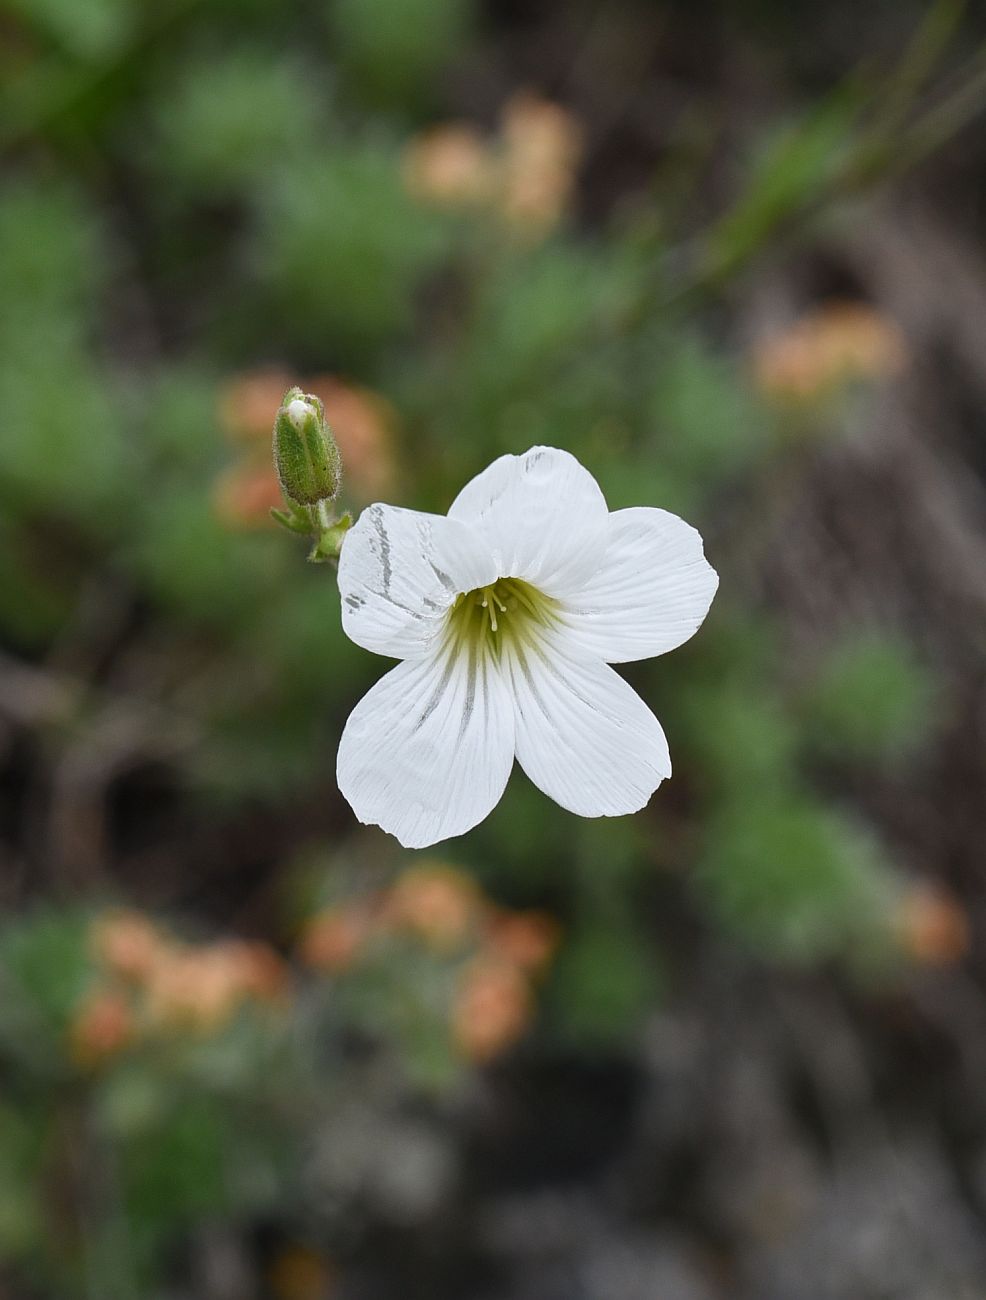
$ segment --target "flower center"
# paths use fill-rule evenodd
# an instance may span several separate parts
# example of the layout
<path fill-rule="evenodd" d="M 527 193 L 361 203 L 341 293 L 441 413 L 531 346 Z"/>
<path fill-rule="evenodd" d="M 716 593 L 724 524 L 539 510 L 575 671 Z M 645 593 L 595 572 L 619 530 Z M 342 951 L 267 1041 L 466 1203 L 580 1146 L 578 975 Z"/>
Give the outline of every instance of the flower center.
<path fill-rule="evenodd" d="M 555 602 L 520 578 L 501 578 L 492 584 L 458 595 L 448 614 L 449 635 L 458 643 L 464 641 L 476 646 L 486 646 L 497 652 L 506 639 L 526 640 L 537 625 L 544 626 L 552 620 Z"/>

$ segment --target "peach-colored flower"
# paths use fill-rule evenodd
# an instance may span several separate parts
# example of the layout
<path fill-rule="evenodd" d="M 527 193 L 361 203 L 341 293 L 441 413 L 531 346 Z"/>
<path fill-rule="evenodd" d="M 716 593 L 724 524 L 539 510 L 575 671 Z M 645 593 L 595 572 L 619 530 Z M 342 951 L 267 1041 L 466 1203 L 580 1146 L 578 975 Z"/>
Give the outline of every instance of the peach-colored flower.
<path fill-rule="evenodd" d="M 231 940 L 219 946 L 228 954 L 226 958 L 236 971 L 242 993 L 258 1002 L 283 1003 L 289 989 L 289 975 L 287 965 L 281 956 L 268 944 L 255 941 Z"/>
<path fill-rule="evenodd" d="M 559 220 L 569 204 L 582 151 L 582 131 L 575 117 L 567 110 L 530 92 L 519 92 L 504 105 L 500 135 L 486 141 L 472 125 L 454 122 L 430 130 L 410 141 L 404 157 L 404 181 L 410 195 L 420 201 L 439 207 L 480 208 L 493 212 L 517 230 L 536 237 L 547 233 Z"/>
<path fill-rule="evenodd" d="M 289 984 L 287 967 L 282 958 L 266 943 L 229 939 L 201 945 L 171 944 L 163 947 L 147 981 L 144 1008 L 149 1023 L 160 1028 L 210 1032 L 220 1029 L 245 1002 L 281 1003 L 286 996 Z"/>
<path fill-rule="evenodd" d="M 271 440 L 274 420 L 286 391 L 299 381 L 291 371 L 274 366 L 233 376 L 221 387 L 218 404 L 219 420 L 224 430 L 232 441 L 248 443 Z"/>
<path fill-rule="evenodd" d="M 77 1010 L 70 1027 L 70 1048 L 72 1059 L 84 1068 L 91 1068 L 101 1064 L 121 1051 L 133 1040 L 135 1029 L 134 1015 L 129 1002 L 118 990 L 100 989 L 89 995 Z"/>
<path fill-rule="evenodd" d="M 492 196 L 496 182 L 495 166 L 489 146 L 474 128 L 465 123 L 451 123 L 430 129 L 411 140 L 405 151 L 403 163 L 404 182 L 409 193 L 418 200 L 439 206 L 460 207 L 483 203 Z"/>
<path fill-rule="evenodd" d="M 284 502 L 279 483 L 273 464 L 247 462 L 228 468 L 216 481 L 213 491 L 213 506 L 217 517 L 228 529 L 252 529 L 271 527 L 273 522 L 270 512 L 272 508 L 283 508 Z"/>
<path fill-rule="evenodd" d="M 515 965 L 494 958 L 477 957 L 464 969 L 455 998 L 452 1015 L 452 1027 L 454 1040 L 460 1051 L 471 1060 L 480 1063 L 490 1060 L 511 1045 L 521 1036 L 531 1017 L 532 1001 L 527 981 Z"/>
<path fill-rule="evenodd" d="M 892 378 L 902 371 L 907 361 L 907 347 L 901 332 L 893 321 L 865 303 L 836 300 L 822 305 L 804 316 L 787 330 L 764 339 L 754 348 L 752 360 L 755 383 L 762 392 L 777 399 L 792 401 L 810 400 L 852 380 L 878 380 Z"/>
<path fill-rule="evenodd" d="M 119 910 L 107 914 L 95 921 L 90 930 L 91 947 L 97 962 L 121 978 L 136 982 L 143 982 L 148 978 L 160 955 L 165 942 L 151 921 L 141 913 L 133 910 Z"/>
<path fill-rule="evenodd" d="M 904 950 L 921 965 L 945 965 L 959 961 L 968 953 L 970 942 L 970 929 L 967 915 L 958 902 L 941 886 L 927 882 L 916 882 L 909 888 L 900 901 L 895 918 L 895 927 Z"/>
<path fill-rule="evenodd" d="M 146 1009 L 149 1022 L 157 1027 L 210 1032 L 222 1027 L 231 1017 L 244 998 L 240 963 L 220 946 L 192 948 L 177 948 L 159 962 L 147 987 Z"/>
<path fill-rule="evenodd" d="M 298 951 L 302 961 L 313 969 L 335 974 L 349 969 L 363 951 L 371 932 L 371 921 L 369 915 L 361 909 L 340 906 L 323 909 L 308 922 L 301 934 Z"/>
<path fill-rule="evenodd" d="M 482 902 L 474 882 L 459 870 L 441 863 L 429 863 L 411 868 L 401 875 L 390 892 L 385 905 L 385 918 L 391 925 L 410 931 L 434 948 L 445 951 L 458 947 L 467 939 L 480 915 Z"/>
<path fill-rule="evenodd" d="M 505 961 L 516 965 L 528 973 L 536 973 L 546 965 L 554 954 L 560 941 L 560 927 L 557 921 L 547 913 L 536 911 L 526 911 L 515 913 L 502 913 L 494 917 L 490 924 L 487 941 L 489 949 Z"/>
<path fill-rule="evenodd" d="M 562 107 L 524 91 L 511 98 L 504 110 L 503 121 L 504 158 L 502 207 L 505 215 L 513 224 L 539 232 L 548 230 L 558 222 L 569 204 L 582 151 L 582 131 L 574 116 Z"/>

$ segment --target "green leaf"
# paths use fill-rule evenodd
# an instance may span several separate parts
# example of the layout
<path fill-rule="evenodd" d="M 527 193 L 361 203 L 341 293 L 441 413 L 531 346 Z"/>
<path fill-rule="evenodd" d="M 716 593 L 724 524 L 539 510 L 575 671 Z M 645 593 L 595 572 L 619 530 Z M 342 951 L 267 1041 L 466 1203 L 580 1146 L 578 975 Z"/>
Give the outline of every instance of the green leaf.
<path fill-rule="evenodd" d="M 808 206 L 842 170 L 849 155 L 857 122 L 866 97 L 864 86 L 852 80 L 838 88 L 796 122 L 772 133 L 751 165 L 742 197 L 709 235 L 705 256 L 706 273 L 721 279 L 746 261 L 786 219 Z"/>

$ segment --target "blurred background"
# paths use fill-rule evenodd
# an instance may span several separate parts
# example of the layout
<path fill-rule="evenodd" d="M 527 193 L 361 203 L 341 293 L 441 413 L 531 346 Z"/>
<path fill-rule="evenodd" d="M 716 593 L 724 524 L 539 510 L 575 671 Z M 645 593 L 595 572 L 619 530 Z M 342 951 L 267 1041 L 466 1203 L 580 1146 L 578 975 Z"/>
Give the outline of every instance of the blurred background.
<path fill-rule="evenodd" d="M 777 0 L 680 4 L 623 0 L 0 0 L 0 1296 L 20 1300 L 981 1300 L 986 1293 L 986 689 L 986 17 L 980 4 Z M 304 543 L 272 525 L 271 421 L 292 383 L 321 396 L 343 452 L 347 508 L 379 500 L 444 512 L 459 487 L 497 455 L 541 442 L 571 449 L 597 476 L 611 505 L 660 504 L 699 526 L 723 585 L 706 625 L 676 654 L 625 671 L 666 727 L 676 773 L 638 817 L 591 822 L 569 817 L 516 773 L 498 810 L 470 835 L 419 854 L 356 822 L 334 786 L 335 747 L 349 709 L 388 665 L 343 638 L 332 566 L 306 564 Z"/>

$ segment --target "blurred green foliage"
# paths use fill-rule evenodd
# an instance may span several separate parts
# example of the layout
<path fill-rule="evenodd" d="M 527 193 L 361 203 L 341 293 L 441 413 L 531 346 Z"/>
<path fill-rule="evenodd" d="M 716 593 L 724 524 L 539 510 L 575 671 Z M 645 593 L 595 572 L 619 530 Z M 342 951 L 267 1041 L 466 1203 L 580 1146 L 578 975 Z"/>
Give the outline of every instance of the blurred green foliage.
<path fill-rule="evenodd" d="M 916 752 L 932 730 L 936 693 L 933 679 L 906 640 L 899 636 L 863 629 L 833 647 L 805 691 L 802 707 L 810 743 L 828 758 L 868 764 L 901 761 Z"/>
<path fill-rule="evenodd" d="M 67 0 L 11 0 L 7 7 L 13 16 L 21 19 L 33 30 L 61 51 L 81 61 L 97 62 L 119 51 L 132 27 L 137 8 L 128 0 L 95 0 L 82 6 Z"/>
<path fill-rule="evenodd" d="M 333 54 L 354 95 L 365 103 L 385 109 L 419 110 L 429 105 L 434 84 L 452 56 L 460 51 L 473 17 L 472 6 L 462 0 L 408 0 L 371 5 L 359 0 L 340 0 L 326 7 L 329 15 Z"/>
<path fill-rule="evenodd" d="M 306 155 L 315 140 L 329 129 L 328 107 L 317 86 L 318 68 L 302 57 L 289 53 L 280 61 L 272 60 L 269 52 L 248 44 L 239 49 L 225 45 L 218 49 L 191 49 L 188 57 L 168 63 L 160 72 L 161 83 L 148 107 L 152 118 L 152 139 L 145 144 L 147 167 L 155 169 L 167 204 L 167 189 L 180 185 L 184 201 L 217 201 L 234 196 L 272 169 L 282 169 L 300 155 Z"/>
<path fill-rule="evenodd" d="M 345 886 L 346 870 L 330 872 L 319 858 L 298 864 L 291 892 L 304 903 L 284 927 L 298 961 L 292 967 L 268 944 L 180 937 L 141 912 L 117 910 L 37 909 L 0 929 L 0 1061 L 8 1081 L 0 1108 L 0 1259 L 60 1295 L 87 1294 L 97 1285 L 110 1294 L 150 1294 L 174 1245 L 204 1221 L 243 1225 L 260 1216 L 297 1229 L 303 1222 L 302 1185 L 320 1177 L 321 1146 L 332 1142 L 335 1117 L 355 1096 L 385 1109 L 397 1086 L 426 1095 L 450 1087 L 466 1063 L 489 1060 L 517 1040 L 531 1021 L 531 989 L 557 943 L 554 922 L 538 913 L 512 913 L 494 906 L 461 871 L 437 861 L 398 874 L 377 871 L 375 888 Z M 65 1231 L 53 1233 L 54 1207 L 59 1205 Z M 346 1051 L 356 1037 L 376 1051 Z"/>
<path fill-rule="evenodd" d="M 313 335 L 348 368 L 366 361 L 395 338 L 405 334 L 412 322 L 415 287 L 440 254 L 439 229 L 411 203 L 400 181 L 399 150 L 387 141 L 370 137 L 363 142 L 346 141 L 285 174 L 281 183 L 271 189 L 256 248 L 282 337 L 311 356 Z"/>

